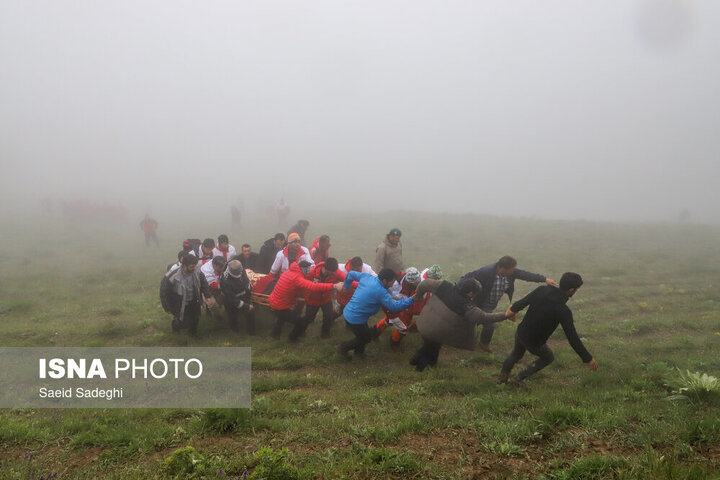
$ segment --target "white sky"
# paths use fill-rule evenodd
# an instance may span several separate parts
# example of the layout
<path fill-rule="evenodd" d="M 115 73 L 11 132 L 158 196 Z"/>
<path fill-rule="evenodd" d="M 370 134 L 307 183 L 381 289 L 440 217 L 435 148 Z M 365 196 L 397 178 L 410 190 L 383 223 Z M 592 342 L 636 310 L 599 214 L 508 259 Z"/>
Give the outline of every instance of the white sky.
<path fill-rule="evenodd" d="M 284 195 L 291 204 L 333 208 L 406 209 L 595 220 L 675 220 L 685 207 L 696 221 L 719 223 L 720 133 L 720 2 L 680 0 L 528 1 L 131 1 L 0 0 L 0 195 L 6 206 L 16 199 L 32 205 L 39 197 L 105 199 L 156 206 L 183 198 L 227 207 L 238 198 L 266 198 L 271 202 Z"/>

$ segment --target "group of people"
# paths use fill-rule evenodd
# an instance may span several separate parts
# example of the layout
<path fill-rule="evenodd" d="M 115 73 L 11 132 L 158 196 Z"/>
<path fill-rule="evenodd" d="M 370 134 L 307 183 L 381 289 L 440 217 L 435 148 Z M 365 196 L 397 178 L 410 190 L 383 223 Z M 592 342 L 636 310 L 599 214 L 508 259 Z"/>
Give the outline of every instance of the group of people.
<path fill-rule="evenodd" d="M 527 307 L 528 311 L 516 331 L 514 348 L 503 363 L 498 382 L 521 385 L 524 379 L 550 364 L 555 357 L 546 342 L 560 324 L 573 349 L 593 371 L 598 364 L 584 346 L 575 329 L 572 313 L 566 304 L 583 283 L 579 274 L 567 271 L 558 283 L 546 276 L 518 269 L 516 260 L 509 256 L 466 274 L 456 283 L 446 281 L 438 264 L 421 270 L 403 265 L 401 230 L 392 228 L 376 249 L 376 255 L 372 267 L 356 255 L 342 263 L 330 255 L 330 235 L 320 235 L 307 248 L 304 237 L 310 222 L 300 219 L 286 234 L 278 233 L 264 242 L 258 254 L 246 243 L 238 254 L 224 233 L 216 241 L 211 238 L 186 240 L 175 264 L 169 265 L 161 283 L 160 294 L 163 308 L 173 316 L 172 331 L 187 328 L 192 336 L 196 334 L 203 304 L 213 315 L 220 316 L 223 306 L 233 331 L 240 332 L 240 318 L 244 317 L 246 334 L 255 334 L 255 307 L 253 303 L 253 290 L 265 298 L 276 319 L 270 336 L 279 338 L 286 323 L 292 325 L 287 341 L 297 342 L 322 310 L 321 338 L 328 338 L 336 319 L 341 316 L 354 337 L 337 346 L 338 354 L 344 359 L 368 357 L 366 346 L 390 326 L 395 327 L 390 337 L 391 348 L 397 349 L 408 331 L 418 331 L 422 338 L 422 345 L 409 361 L 418 372 L 436 364 L 442 344 L 464 349 L 480 348 L 490 353 L 495 323 L 507 319 L 515 321 L 515 315 Z M 513 304 L 515 279 L 545 284 Z M 530 366 L 511 378 L 510 372 L 527 350 L 538 357 Z M 511 304 L 505 312 L 494 312 L 503 295 L 507 295 Z M 369 319 L 382 309 L 386 316 L 374 325 Z M 482 325 L 478 343 L 477 325 Z"/>

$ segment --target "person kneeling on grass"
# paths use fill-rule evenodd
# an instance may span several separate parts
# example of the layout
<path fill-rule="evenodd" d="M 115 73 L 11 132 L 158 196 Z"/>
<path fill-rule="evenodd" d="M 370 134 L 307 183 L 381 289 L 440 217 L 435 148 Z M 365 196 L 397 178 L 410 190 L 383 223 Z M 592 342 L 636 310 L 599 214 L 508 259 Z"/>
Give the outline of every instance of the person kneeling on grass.
<path fill-rule="evenodd" d="M 428 366 L 433 366 L 437 363 L 438 355 L 443 344 L 463 349 L 474 350 L 476 343 L 477 325 L 498 322 L 508 318 L 514 320 L 514 313 L 503 312 L 493 313 L 487 313 L 477 306 L 473 300 L 482 292 L 482 286 L 478 281 L 472 278 L 465 279 L 455 285 L 447 281 L 428 279 L 422 281 L 417 288 L 416 296 L 422 296 L 427 292 L 433 293 L 420 313 L 416 322 L 417 328 L 423 339 L 423 344 L 410 361 L 417 371 L 422 371 Z"/>
<path fill-rule="evenodd" d="M 516 313 L 529 306 L 528 312 L 516 330 L 514 349 L 504 361 L 501 372 L 498 378 L 498 383 L 509 383 L 521 386 L 524 379 L 544 368 L 554 361 L 554 354 L 546 342 L 560 323 L 571 346 L 592 371 L 598 370 L 598 363 L 585 348 L 576 331 L 571 310 L 567 307 L 566 303 L 583 284 L 580 274 L 566 271 L 561 278 L 558 288 L 550 285 L 539 287 L 522 299 L 513 304 L 508 308 L 507 313 Z M 524 356 L 526 350 L 539 357 L 535 362 L 512 378 L 508 377 L 514 365 Z"/>
<path fill-rule="evenodd" d="M 393 312 L 397 312 L 412 306 L 415 301 L 413 297 L 397 301 L 393 300 L 388 290 L 394 283 L 397 277 L 395 271 L 389 268 L 383 268 L 376 277 L 370 274 L 353 271 L 348 272 L 343 285 L 343 290 L 348 290 L 352 288 L 354 282 L 358 282 L 357 288 L 343 312 L 346 323 L 356 337 L 339 345 L 337 350 L 346 360 L 351 358 L 348 351 L 354 350 L 356 356 L 365 357 L 365 346 L 371 341 L 377 330 L 368 326 L 368 321 L 370 317 L 378 312 L 382 306 Z"/>

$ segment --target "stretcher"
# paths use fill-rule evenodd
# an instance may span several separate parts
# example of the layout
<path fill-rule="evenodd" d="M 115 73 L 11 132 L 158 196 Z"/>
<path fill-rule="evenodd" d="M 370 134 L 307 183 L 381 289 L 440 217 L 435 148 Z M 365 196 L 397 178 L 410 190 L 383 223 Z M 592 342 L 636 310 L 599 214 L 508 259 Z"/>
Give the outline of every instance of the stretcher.
<path fill-rule="evenodd" d="M 269 306 L 269 302 L 268 301 L 269 295 L 267 295 L 257 291 L 255 287 L 257 282 L 262 278 L 267 277 L 267 274 L 257 273 L 250 269 L 246 269 L 246 272 L 252 287 L 251 300 L 254 304 Z"/>

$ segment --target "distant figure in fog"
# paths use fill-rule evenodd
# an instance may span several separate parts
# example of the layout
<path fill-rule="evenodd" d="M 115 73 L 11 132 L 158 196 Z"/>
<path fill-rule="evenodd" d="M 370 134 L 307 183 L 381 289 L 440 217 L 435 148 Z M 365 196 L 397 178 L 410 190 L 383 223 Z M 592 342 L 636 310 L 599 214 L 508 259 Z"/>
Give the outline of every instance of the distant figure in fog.
<path fill-rule="evenodd" d="M 158 226 L 158 222 L 149 216 L 147 213 L 144 218 L 140 223 L 140 229 L 145 233 L 145 238 L 146 246 L 150 247 L 150 240 L 154 241 L 157 246 L 159 246 L 159 241 L 156 234 L 156 230 Z"/>
<path fill-rule="evenodd" d="M 278 218 L 278 225 L 284 225 L 286 221 L 290 211 L 289 205 L 285 201 L 282 197 L 275 206 L 275 210 Z"/>
<path fill-rule="evenodd" d="M 240 228 L 241 224 L 241 213 L 238 207 L 234 205 L 232 205 L 230 210 L 231 218 L 231 224 L 232 228 Z"/>
<path fill-rule="evenodd" d="M 52 217 L 53 215 L 53 205 L 52 200 L 48 197 L 44 197 L 41 201 L 41 211 L 43 216 L 46 217 Z"/>

